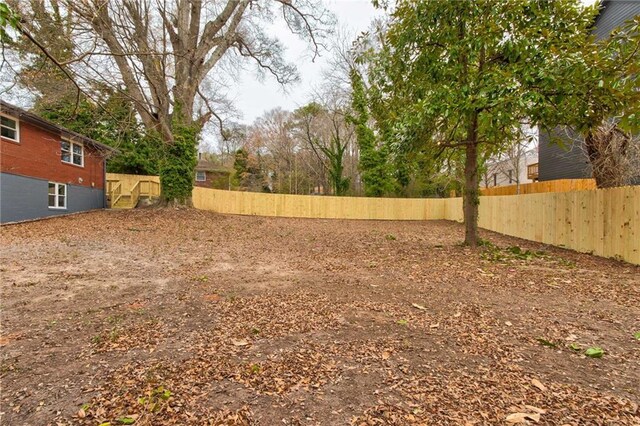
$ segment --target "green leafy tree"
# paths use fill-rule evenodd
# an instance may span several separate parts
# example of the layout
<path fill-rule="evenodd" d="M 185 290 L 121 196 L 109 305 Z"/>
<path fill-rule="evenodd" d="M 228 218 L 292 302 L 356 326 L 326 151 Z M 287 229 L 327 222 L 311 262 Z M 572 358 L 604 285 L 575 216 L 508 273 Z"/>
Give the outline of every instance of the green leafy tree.
<path fill-rule="evenodd" d="M 147 135 L 137 119 L 135 110 L 128 99 L 117 94 L 112 93 L 107 95 L 105 101 L 99 106 L 83 96 L 76 100 L 74 96 L 67 96 L 53 100 L 40 97 L 36 101 L 34 110 L 38 115 L 55 123 L 117 149 L 118 153 L 109 159 L 107 166 L 109 172 L 153 175 L 157 175 L 159 171 L 159 165 L 164 157 L 164 147 L 158 138 L 151 135 Z"/>
<path fill-rule="evenodd" d="M 234 161 L 233 165 L 234 173 L 232 180 L 233 185 L 238 188 L 242 188 L 243 181 L 245 180 L 248 173 L 249 173 L 248 164 L 249 157 L 248 152 L 243 148 L 239 148 L 235 153 Z"/>
<path fill-rule="evenodd" d="M 0 2 L 0 42 L 5 43 L 11 42 L 12 38 L 7 30 L 12 28 L 17 29 L 19 18 L 17 14 L 4 2 Z"/>
<path fill-rule="evenodd" d="M 360 153 L 359 166 L 366 196 L 378 197 L 390 194 L 394 189 L 391 166 L 388 161 L 388 151 L 386 145 L 378 143 L 374 131 L 369 125 L 370 118 L 369 111 L 369 102 L 362 77 L 356 69 L 352 69 L 350 74 L 352 89 L 352 107 L 353 111 L 350 119 L 355 126 L 356 137 Z"/>
<path fill-rule="evenodd" d="M 236 188 L 244 191 L 261 192 L 270 192 L 270 189 L 265 180 L 261 162 L 259 157 L 252 156 L 245 148 L 241 148 L 235 151 L 233 168 L 234 172 L 232 179 L 232 185 Z"/>
<path fill-rule="evenodd" d="M 585 11 L 577 0 L 561 0 L 550 2 L 538 0 L 461 1 L 418 0 L 399 0 L 393 13 L 380 50 L 372 55 L 370 79 L 382 102 L 395 111 L 384 126 L 392 129 L 397 145 L 409 150 L 420 149 L 430 153 L 435 158 L 451 150 L 464 152 L 464 183 L 463 202 L 465 229 L 465 243 L 475 247 L 478 243 L 479 168 L 481 156 L 492 150 L 499 150 L 520 135 L 521 123 L 526 120 L 556 122 L 558 118 L 551 95 L 571 71 L 564 68 L 564 54 L 570 57 L 584 45 L 595 11 L 594 7 Z"/>

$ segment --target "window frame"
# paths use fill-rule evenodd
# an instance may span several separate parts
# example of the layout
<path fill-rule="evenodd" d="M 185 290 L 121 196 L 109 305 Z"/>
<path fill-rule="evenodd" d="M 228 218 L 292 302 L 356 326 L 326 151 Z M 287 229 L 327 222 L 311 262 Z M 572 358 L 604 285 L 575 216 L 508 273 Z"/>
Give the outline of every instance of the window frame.
<path fill-rule="evenodd" d="M 84 168 L 85 163 L 84 161 L 85 155 L 84 144 L 80 142 L 73 141 L 68 139 L 62 138 L 60 141 L 60 146 L 61 152 L 60 157 L 62 163 Z M 81 158 L 81 164 L 77 164 L 73 161 L 76 154 L 74 151 L 74 146 L 79 146 L 81 149 L 80 160 Z M 66 151 L 69 155 L 70 161 L 66 161 L 62 158 Z M 62 145 L 64 143 L 69 143 L 69 150 L 63 150 Z"/>
<path fill-rule="evenodd" d="M 68 185 L 63 183 L 55 182 L 48 182 L 48 191 L 47 196 L 48 208 L 54 210 L 68 210 Z M 50 204 L 49 198 L 53 195 L 54 197 L 54 204 L 52 207 Z M 60 196 L 59 189 L 60 187 L 64 188 L 64 194 Z M 60 207 L 60 197 L 63 197 L 64 205 Z M 54 190 L 53 194 L 50 193 L 51 185 L 53 185 Z"/>
<path fill-rule="evenodd" d="M 4 125 L 3 125 L 0 120 L 0 137 L 8 141 L 16 143 L 20 143 L 20 121 L 15 117 L 8 115 L 9 114 L 0 113 L 0 117 L 2 117 L 6 118 L 15 122 L 15 128 L 13 129 L 9 127 Z M 6 128 L 15 131 L 16 135 L 15 139 L 9 138 L 11 137 L 1 135 L 1 130 L 2 128 Z"/>
<path fill-rule="evenodd" d="M 195 181 L 198 182 L 206 182 L 206 171 L 196 171 Z M 204 177 L 204 179 L 198 179 L 198 175 L 199 173 L 203 173 Z"/>

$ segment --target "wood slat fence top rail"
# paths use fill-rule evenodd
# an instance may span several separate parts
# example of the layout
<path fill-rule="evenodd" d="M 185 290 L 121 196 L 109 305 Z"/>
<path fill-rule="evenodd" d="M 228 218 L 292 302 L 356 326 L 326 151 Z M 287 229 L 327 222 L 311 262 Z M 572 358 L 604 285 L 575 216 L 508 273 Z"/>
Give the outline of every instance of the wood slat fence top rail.
<path fill-rule="evenodd" d="M 543 193 L 554 192 L 566 192 L 573 191 L 592 190 L 596 189 L 596 184 L 594 179 L 561 179 L 557 180 L 528 183 L 519 185 L 519 194 Z M 481 194 L 485 196 L 510 195 L 514 195 L 518 194 L 518 185 L 503 186 L 486 188 L 481 188 Z"/>
<path fill-rule="evenodd" d="M 517 237 L 607 257 L 612 257 L 640 265 L 640 186 L 628 187 L 568 192 L 555 192 L 481 197 L 479 209 L 479 224 L 482 228 Z M 231 214 L 290 217 L 385 220 L 431 220 L 444 219 L 462 222 L 462 198 L 430 199 L 377 198 L 271 194 L 219 190 L 196 187 L 193 192 L 193 203 L 196 208 Z"/>

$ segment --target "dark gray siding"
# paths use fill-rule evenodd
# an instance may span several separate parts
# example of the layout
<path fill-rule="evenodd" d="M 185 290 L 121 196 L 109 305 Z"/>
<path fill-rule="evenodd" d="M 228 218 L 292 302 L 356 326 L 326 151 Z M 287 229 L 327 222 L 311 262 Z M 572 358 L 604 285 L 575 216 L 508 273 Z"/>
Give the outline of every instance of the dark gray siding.
<path fill-rule="evenodd" d="M 40 179 L 4 173 L 0 173 L 0 223 L 22 221 L 97 209 L 104 207 L 104 190 L 67 184 L 67 209 L 48 209 L 48 181 Z"/>
<path fill-rule="evenodd" d="M 602 3 L 603 8 L 596 20 L 595 24 L 595 28 L 593 32 L 598 39 L 602 39 L 608 37 L 613 30 L 640 13 L 640 0 L 616 0 L 612 1 L 606 1 Z"/>
<path fill-rule="evenodd" d="M 591 168 L 588 159 L 583 150 L 581 144 L 580 139 L 574 134 L 567 135 L 567 131 L 559 128 L 550 133 L 543 131 L 540 132 L 538 157 L 539 155 L 539 181 L 545 181 L 559 179 L 579 179 L 592 177 Z"/>

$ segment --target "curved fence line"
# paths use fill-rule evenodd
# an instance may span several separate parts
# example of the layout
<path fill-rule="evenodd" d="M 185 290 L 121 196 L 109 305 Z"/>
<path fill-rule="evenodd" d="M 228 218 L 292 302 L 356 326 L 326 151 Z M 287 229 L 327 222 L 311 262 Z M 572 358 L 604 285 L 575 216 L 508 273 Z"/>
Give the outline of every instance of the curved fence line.
<path fill-rule="evenodd" d="M 640 186 L 627 187 L 597 190 L 481 197 L 479 209 L 479 226 L 485 229 L 516 237 L 626 261 L 640 265 Z M 444 219 L 462 222 L 462 198 L 433 199 L 374 198 L 271 194 L 217 190 L 196 187 L 193 192 L 193 203 L 196 208 L 230 214 L 308 218 L 377 220 L 433 220 Z"/>

